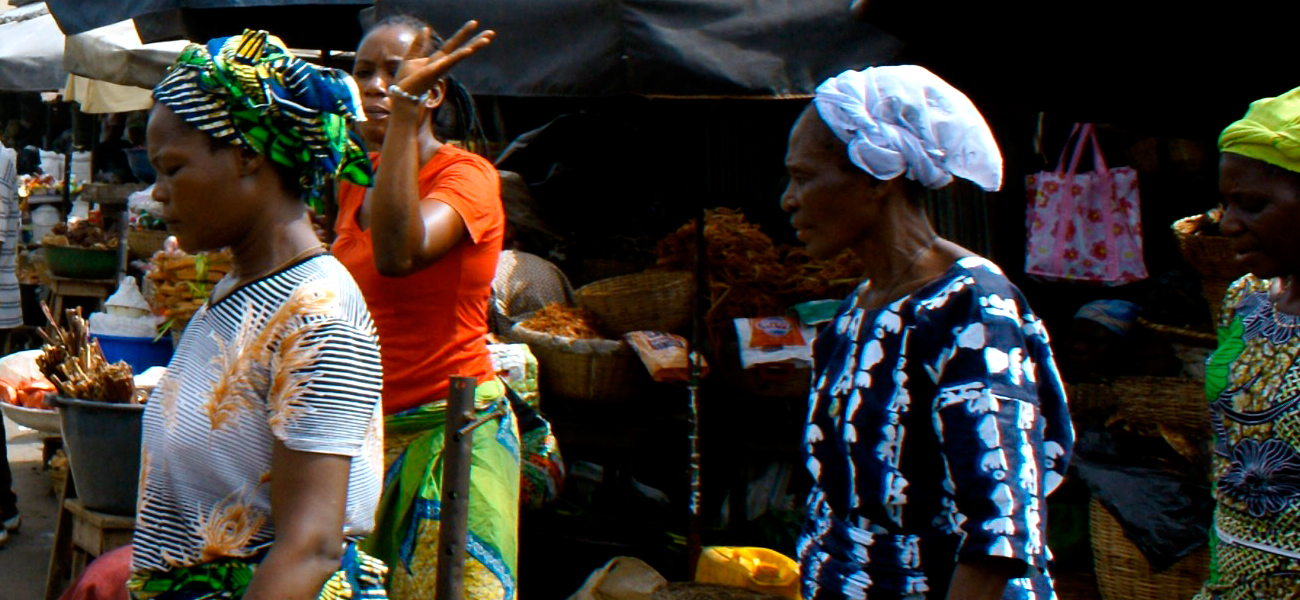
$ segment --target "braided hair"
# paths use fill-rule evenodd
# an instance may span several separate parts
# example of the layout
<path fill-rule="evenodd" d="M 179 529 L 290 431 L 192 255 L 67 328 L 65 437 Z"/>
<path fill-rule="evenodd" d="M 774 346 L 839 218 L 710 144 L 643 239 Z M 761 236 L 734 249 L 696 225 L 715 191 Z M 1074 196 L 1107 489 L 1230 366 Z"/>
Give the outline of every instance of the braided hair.
<path fill-rule="evenodd" d="M 469 90 L 453 76 L 448 75 L 443 78 L 447 88 L 446 96 L 443 103 L 433 113 L 430 126 L 435 137 L 442 140 L 454 139 L 463 141 L 470 151 L 483 155 L 487 150 L 487 137 L 473 97 Z M 432 46 L 425 51 L 431 52 L 442 46 L 446 42 L 427 22 L 415 16 L 399 13 L 383 18 L 367 30 L 367 34 L 380 29 L 392 27 L 408 30 L 418 34 L 426 28 L 430 29 Z M 451 110 L 442 110 L 447 106 Z"/>

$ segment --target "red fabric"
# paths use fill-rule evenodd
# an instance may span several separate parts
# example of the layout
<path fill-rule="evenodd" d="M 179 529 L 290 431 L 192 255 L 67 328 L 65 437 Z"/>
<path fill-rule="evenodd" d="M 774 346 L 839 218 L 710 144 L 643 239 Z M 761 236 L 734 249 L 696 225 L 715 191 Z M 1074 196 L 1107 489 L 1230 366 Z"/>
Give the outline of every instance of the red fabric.
<path fill-rule="evenodd" d="M 424 201 L 440 201 L 452 207 L 464 219 L 469 235 L 437 263 L 406 277 L 382 277 L 375 267 L 371 231 L 362 230 L 355 219 L 368 189 L 342 182 L 333 254 L 348 268 L 365 297 L 378 331 L 384 374 L 383 405 L 387 415 L 446 398 L 451 375 L 474 377 L 482 384 L 494 376 L 487 344 L 487 306 L 504 233 L 505 219 L 499 192 L 499 174 L 489 162 L 468 152 L 445 144 L 419 172 L 419 188 Z"/>
<path fill-rule="evenodd" d="M 132 546 L 128 545 L 103 554 L 90 563 L 74 583 L 60 596 L 58 600 L 131 600 L 126 586 L 131 573 Z"/>

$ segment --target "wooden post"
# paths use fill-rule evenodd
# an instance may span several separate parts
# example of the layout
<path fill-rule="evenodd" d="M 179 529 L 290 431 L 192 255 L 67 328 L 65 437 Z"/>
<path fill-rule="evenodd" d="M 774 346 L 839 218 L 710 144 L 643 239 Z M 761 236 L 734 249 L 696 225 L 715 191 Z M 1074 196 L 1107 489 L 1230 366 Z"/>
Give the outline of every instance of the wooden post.
<path fill-rule="evenodd" d="M 448 401 L 441 486 L 441 511 L 435 591 L 435 600 L 463 600 L 463 576 L 468 528 L 468 506 L 473 430 L 461 431 L 474 422 L 474 404 L 477 382 L 475 378 L 452 376 Z"/>

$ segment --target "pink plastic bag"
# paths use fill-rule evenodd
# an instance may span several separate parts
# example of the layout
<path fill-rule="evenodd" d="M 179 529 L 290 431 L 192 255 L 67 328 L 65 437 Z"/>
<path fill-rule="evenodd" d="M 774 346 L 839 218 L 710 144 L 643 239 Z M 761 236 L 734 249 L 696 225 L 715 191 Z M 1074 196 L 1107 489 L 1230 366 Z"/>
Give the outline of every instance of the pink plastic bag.
<path fill-rule="evenodd" d="M 1076 124 L 1054 171 L 1046 171 L 1027 176 L 1026 184 L 1029 200 L 1027 215 L 1028 237 L 1026 263 L 1026 273 L 1039 279 L 1100 284 L 1110 286 L 1121 285 L 1145 279 L 1148 275 L 1143 257 L 1139 194 L 1136 171 L 1129 167 L 1108 169 L 1102 156 L 1093 124 Z M 1079 160 L 1090 142 L 1093 150 L 1094 171 L 1086 173 L 1076 173 Z M 1068 169 L 1063 169 L 1071 141 L 1077 133 L 1078 139 L 1074 146 Z"/>

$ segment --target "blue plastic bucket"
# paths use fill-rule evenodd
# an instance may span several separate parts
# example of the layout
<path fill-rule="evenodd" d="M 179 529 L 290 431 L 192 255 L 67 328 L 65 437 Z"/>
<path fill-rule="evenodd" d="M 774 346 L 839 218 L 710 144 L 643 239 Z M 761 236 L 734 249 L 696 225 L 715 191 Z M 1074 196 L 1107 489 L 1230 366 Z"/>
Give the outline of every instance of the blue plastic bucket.
<path fill-rule="evenodd" d="M 155 342 L 151 337 L 130 337 L 93 334 L 92 337 L 98 340 L 106 360 L 110 363 L 125 361 L 132 367 L 134 373 L 138 374 L 154 366 L 166 366 L 170 360 L 174 351 L 172 342 L 166 337 Z"/>

